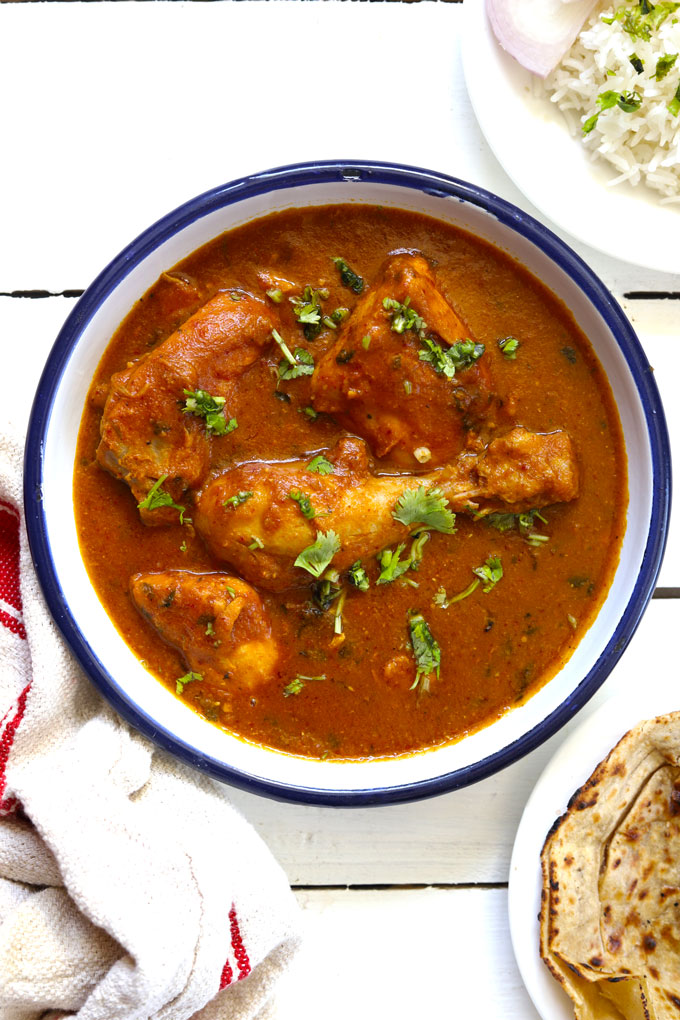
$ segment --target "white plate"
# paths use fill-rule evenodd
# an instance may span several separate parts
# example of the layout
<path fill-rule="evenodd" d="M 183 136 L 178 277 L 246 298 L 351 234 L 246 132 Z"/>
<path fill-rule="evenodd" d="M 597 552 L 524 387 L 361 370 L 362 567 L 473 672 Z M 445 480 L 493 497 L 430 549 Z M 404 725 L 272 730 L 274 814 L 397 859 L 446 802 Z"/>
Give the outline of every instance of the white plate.
<path fill-rule="evenodd" d="M 537 209 L 559 227 L 596 249 L 639 266 L 670 273 L 680 273 L 680 247 L 677 243 L 677 232 L 680 227 L 680 204 L 661 206 L 655 192 L 645 187 L 626 184 L 610 187 L 607 183 L 617 172 L 606 164 L 592 161 L 579 140 L 571 135 L 560 111 L 548 100 L 533 96 L 531 75 L 499 46 L 487 21 L 485 0 L 470 0 L 466 5 L 462 49 L 465 78 L 470 99 L 483 134 L 506 173 Z"/>
<path fill-rule="evenodd" d="M 572 795 L 631 727 L 642 721 L 680 708 L 680 694 L 677 689 L 677 677 L 669 678 L 669 683 L 650 688 L 648 677 L 644 680 L 638 693 L 613 698 L 605 703 L 567 738 L 542 773 L 526 806 L 517 832 L 510 867 L 508 905 L 511 937 L 515 956 L 526 989 L 543 1020 L 573 1020 L 574 1012 L 569 998 L 549 972 L 540 957 L 538 917 L 542 884 L 540 856 L 546 834 L 557 817 L 563 814 Z M 625 657 L 612 675 L 623 678 L 627 664 Z M 632 690 L 629 681 L 625 688 Z"/>

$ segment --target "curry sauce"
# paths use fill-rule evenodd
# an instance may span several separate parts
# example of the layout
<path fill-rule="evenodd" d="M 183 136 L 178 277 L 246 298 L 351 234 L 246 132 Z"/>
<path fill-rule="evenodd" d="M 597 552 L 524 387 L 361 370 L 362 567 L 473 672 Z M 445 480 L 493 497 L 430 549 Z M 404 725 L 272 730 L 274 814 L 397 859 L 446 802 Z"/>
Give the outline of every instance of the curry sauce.
<path fill-rule="evenodd" d="M 396 755 L 457 740 L 526 699 L 554 675 L 590 626 L 610 586 L 625 527 L 627 480 L 623 438 L 611 390 L 592 348 L 568 311 L 544 286 L 507 255 L 463 231 L 418 214 L 380 207 L 352 205 L 285 211 L 222 235 L 161 276 L 120 325 L 100 362 L 83 414 L 74 473 L 74 503 L 81 550 L 96 592 L 124 639 L 153 674 L 206 719 L 248 740 L 304 756 L 350 758 Z M 321 455 L 332 467 L 342 445 L 364 451 L 369 479 L 414 489 L 446 472 L 456 457 L 484 459 L 490 440 L 519 428 L 531 434 L 565 433 L 573 446 L 579 475 L 578 498 L 510 515 L 491 502 L 483 514 L 461 501 L 451 532 L 412 526 L 397 561 L 412 563 L 392 580 L 385 579 L 385 547 L 394 553 L 399 543 L 392 538 L 359 559 L 368 586 L 352 584 L 345 563 L 334 575 L 332 560 L 320 579 L 298 568 L 275 584 L 246 577 L 266 618 L 276 656 L 264 682 L 248 683 L 228 674 L 218 683 L 188 666 L 187 654 L 164 639 L 131 599 L 131 577 L 169 571 L 240 575 L 214 542 L 199 535 L 207 486 L 231 470 L 256 478 L 259 464 L 298 463 L 304 483 L 306 466 Z M 209 440 L 209 475 L 198 486 L 173 489 L 172 505 L 185 506 L 186 520 L 167 511 L 167 523 L 154 528 L 125 482 L 107 472 L 96 458 L 111 378 L 158 348 L 222 291 L 233 295 L 243 316 L 256 298 L 297 363 L 314 365 L 313 371 L 287 378 L 281 346 L 267 335 L 228 393 L 223 413 L 234 428 Z M 393 409 L 401 432 L 386 453 L 378 444 L 373 407 L 362 417 L 328 410 L 319 392 L 322 362 L 335 372 L 357 371 L 371 356 L 380 371 L 378 330 L 347 340 L 391 252 L 421 260 L 479 351 L 478 365 L 449 378 L 419 354 L 411 363 L 391 351 L 394 344 L 427 344 L 426 326 L 414 321 L 399 335 L 394 312 L 382 312 L 391 352 L 382 369 L 387 398 L 377 405 L 381 415 Z M 323 503 L 323 476 L 310 471 L 307 489 L 291 486 L 290 510 L 303 515 L 305 496 L 316 509 L 315 529 L 333 530 L 333 510 Z M 450 445 L 440 397 L 444 385 L 475 393 L 460 415 L 460 455 Z M 440 660 L 422 683 L 413 636 L 413 621 L 423 618 Z M 298 318 L 308 286 L 323 314 L 319 331 Z M 216 510 L 234 522 L 243 509 L 220 498 Z M 200 622 L 200 641 L 215 637 L 211 617 Z M 342 269 L 343 264 L 364 284 L 360 294 Z M 253 537 L 252 564 L 267 555 Z M 184 414 L 196 434 L 206 424 Z M 478 568 L 499 563 L 494 578 Z M 354 460 L 344 470 L 350 484 Z"/>

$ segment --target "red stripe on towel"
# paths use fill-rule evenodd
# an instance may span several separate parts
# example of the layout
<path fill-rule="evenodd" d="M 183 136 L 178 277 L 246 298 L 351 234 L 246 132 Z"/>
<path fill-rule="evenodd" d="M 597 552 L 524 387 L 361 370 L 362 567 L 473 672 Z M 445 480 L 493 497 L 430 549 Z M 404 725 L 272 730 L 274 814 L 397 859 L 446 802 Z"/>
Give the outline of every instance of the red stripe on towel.
<path fill-rule="evenodd" d="M 19 518 L 16 509 L 4 501 L 0 501 L 0 599 L 19 612 L 22 612 L 19 578 Z"/>
<path fill-rule="evenodd" d="M 233 975 L 233 972 L 228 958 L 223 967 L 219 988 L 220 991 L 231 983 Z"/>
<path fill-rule="evenodd" d="M 5 799 L 4 795 L 6 787 L 6 769 L 9 756 L 17 730 L 23 718 L 26 706 L 27 696 L 31 686 L 30 682 L 24 689 L 17 700 L 15 714 L 7 723 L 0 739 L 0 812 L 8 813 L 16 808 L 16 798 L 12 797 Z"/>
<path fill-rule="evenodd" d="M 230 926 L 231 946 L 239 972 L 238 981 L 247 977 L 251 970 L 249 958 L 243 942 L 235 907 L 233 904 L 229 914 Z M 233 970 L 228 957 L 222 971 L 219 989 L 221 990 L 229 985 L 233 978 Z"/>
<path fill-rule="evenodd" d="M 232 905 L 229 916 L 230 920 L 231 941 L 239 972 L 239 976 L 238 980 L 245 978 L 250 972 L 251 968 L 248 956 L 244 946 L 236 913 L 235 907 Z"/>

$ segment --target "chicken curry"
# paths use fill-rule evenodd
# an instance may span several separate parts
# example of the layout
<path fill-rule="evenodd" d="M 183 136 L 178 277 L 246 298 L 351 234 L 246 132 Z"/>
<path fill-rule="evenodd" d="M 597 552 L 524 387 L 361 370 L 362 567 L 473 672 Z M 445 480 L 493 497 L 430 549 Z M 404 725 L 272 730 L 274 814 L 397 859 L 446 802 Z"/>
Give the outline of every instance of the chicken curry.
<path fill-rule="evenodd" d="M 548 681 L 575 648 L 608 592 L 625 526 L 627 488 L 624 444 L 611 392 L 598 360 L 568 311 L 543 285 L 501 251 L 449 225 L 406 211 L 352 204 L 275 213 L 221 236 L 162 275 L 116 331 L 98 368 L 84 411 L 75 466 L 74 498 L 81 549 L 95 589 L 123 637 L 150 671 L 204 718 L 249 741 L 316 758 L 391 756 L 450 742 L 496 719 Z"/>

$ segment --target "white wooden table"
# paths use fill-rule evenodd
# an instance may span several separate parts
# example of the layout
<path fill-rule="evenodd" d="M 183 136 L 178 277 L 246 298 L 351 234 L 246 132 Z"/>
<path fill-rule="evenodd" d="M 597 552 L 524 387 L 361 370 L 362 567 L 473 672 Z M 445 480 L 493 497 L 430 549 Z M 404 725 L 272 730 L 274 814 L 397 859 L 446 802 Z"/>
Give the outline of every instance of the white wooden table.
<path fill-rule="evenodd" d="M 0 338 L 4 381 L 0 415 L 24 423 L 43 361 L 76 296 L 123 245 L 158 217 L 194 194 L 241 175 L 280 164 L 318 158 L 367 158 L 419 164 L 476 182 L 538 215 L 503 173 L 477 127 L 465 89 L 460 60 L 463 7 L 461 3 L 236 2 L 55 2 L 0 5 L 2 143 L 0 153 Z M 262 835 L 286 870 L 304 909 L 309 935 L 296 967 L 279 990 L 279 1020 L 344 1020 L 348 1017 L 472 1017 L 498 1020 L 537 1017 L 515 965 L 508 934 L 506 891 L 511 846 L 524 803 L 543 767 L 566 734 L 564 730 L 515 766 L 471 788 L 412 805 L 351 810 L 296 807 L 234 792 L 233 799 Z M 635 268 L 596 252 L 565 236 L 611 289 L 629 315 L 656 370 L 676 450 L 680 444 L 680 404 L 676 393 L 680 367 L 680 279 Z M 621 665 L 567 731 L 622 686 L 677 673 L 677 632 L 680 605 L 680 522 L 676 510 L 659 588 Z"/>

